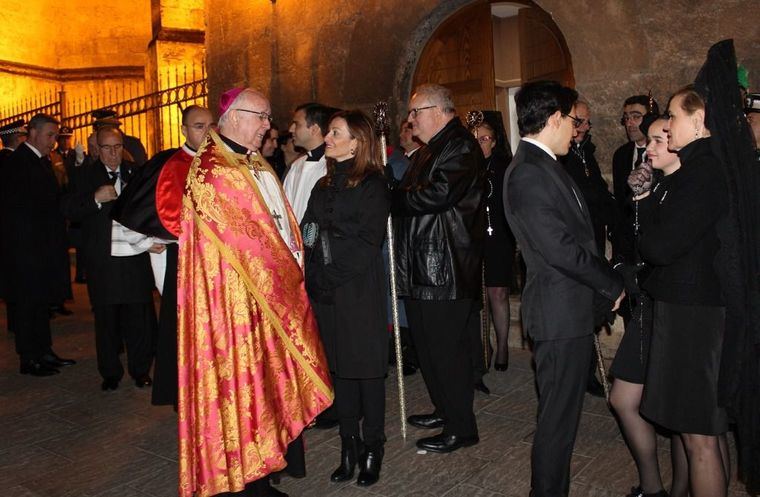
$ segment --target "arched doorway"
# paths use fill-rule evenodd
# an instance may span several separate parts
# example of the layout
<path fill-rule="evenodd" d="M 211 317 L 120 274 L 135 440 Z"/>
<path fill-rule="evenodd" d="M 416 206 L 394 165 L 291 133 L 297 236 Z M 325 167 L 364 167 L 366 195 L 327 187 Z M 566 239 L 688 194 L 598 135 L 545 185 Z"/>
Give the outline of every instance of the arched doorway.
<path fill-rule="evenodd" d="M 423 83 L 439 83 L 451 89 L 457 109 L 462 116 L 472 109 L 492 109 L 502 111 L 505 127 L 512 143 L 517 143 L 516 120 L 513 110 L 513 96 L 517 88 L 525 82 L 542 79 L 555 79 L 569 86 L 574 86 L 572 62 L 564 37 L 551 16 L 530 0 L 506 2 L 497 0 L 478 0 L 454 12 L 437 27 L 425 45 L 418 60 L 412 80 L 412 88 Z"/>

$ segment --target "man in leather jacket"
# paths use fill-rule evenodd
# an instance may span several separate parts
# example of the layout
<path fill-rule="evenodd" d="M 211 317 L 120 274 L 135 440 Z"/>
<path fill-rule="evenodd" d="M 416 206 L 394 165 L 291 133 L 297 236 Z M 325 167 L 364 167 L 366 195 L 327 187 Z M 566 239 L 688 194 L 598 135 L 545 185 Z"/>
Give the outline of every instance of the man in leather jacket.
<path fill-rule="evenodd" d="M 414 135 L 426 144 L 415 155 L 411 166 L 400 186 L 394 190 L 392 209 L 395 219 L 398 294 L 404 299 L 413 342 L 419 357 L 419 364 L 435 410 L 432 414 L 409 416 L 409 423 L 420 428 L 443 428 L 442 434 L 417 440 L 417 448 L 434 452 L 450 452 L 479 442 L 473 407 L 473 380 L 467 333 L 471 310 L 481 292 L 481 268 L 485 213 L 483 201 L 483 182 L 484 160 L 477 142 L 457 118 L 449 89 L 428 83 L 416 89 L 409 103 L 408 116 Z"/>

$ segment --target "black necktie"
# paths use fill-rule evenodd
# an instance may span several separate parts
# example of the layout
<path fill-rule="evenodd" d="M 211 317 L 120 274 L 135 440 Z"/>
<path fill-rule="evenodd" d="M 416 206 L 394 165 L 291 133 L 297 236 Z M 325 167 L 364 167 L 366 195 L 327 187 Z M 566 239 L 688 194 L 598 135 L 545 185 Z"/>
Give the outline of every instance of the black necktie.
<path fill-rule="evenodd" d="M 636 147 L 636 151 L 637 155 L 636 159 L 634 163 L 634 169 L 642 164 L 645 151 L 645 147 Z"/>
<path fill-rule="evenodd" d="M 116 189 L 117 190 L 117 194 L 120 193 L 120 184 L 117 183 L 119 183 L 120 175 L 119 171 L 109 171 L 108 173 L 110 177 L 109 181 Z"/>

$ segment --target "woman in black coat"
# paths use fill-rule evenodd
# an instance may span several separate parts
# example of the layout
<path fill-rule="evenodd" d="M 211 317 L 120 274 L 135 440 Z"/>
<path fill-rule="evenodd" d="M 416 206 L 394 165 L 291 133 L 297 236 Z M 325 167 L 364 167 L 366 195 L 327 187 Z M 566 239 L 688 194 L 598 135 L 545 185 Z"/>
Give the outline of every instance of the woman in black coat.
<path fill-rule="evenodd" d="M 725 327 L 726 308 L 719 277 L 720 228 L 728 216 L 728 189 L 720 162 L 712 153 L 710 131 L 705 124 L 705 102 L 692 87 L 685 87 L 672 97 L 669 105 L 668 148 L 677 152 L 681 162 L 681 168 L 665 177 L 652 190 L 638 197 L 640 225 L 639 250 L 643 259 L 653 269 L 643 285 L 654 301 L 651 347 L 640 411 L 644 417 L 680 436 L 687 453 L 691 493 L 695 497 L 719 497 L 727 495 L 729 464 L 725 435 L 728 430 L 727 412 L 718 403 L 718 380 Z"/>
<path fill-rule="evenodd" d="M 670 492 L 665 492 L 659 466 L 656 427 L 639 413 L 646 375 L 652 329 L 652 301 L 649 295 L 637 288 L 628 287 L 626 291 L 630 300 L 632 318 L 626 323 L 625 332 L 609 372 L 615 379 L 608 399 L 617 416 L 622 432 L 638 470 L 639 483 L 628 496 L 661 497 L 688 497 L 688 480 L 686 456 L 680 436 L 676 434 L 671 437 L 672 482 Z M 651 113 L 645 116 L 639 128 L 647 138 L 647 160 L 631 177 L 633 181 L 632 188 L 640 189 L 640 184 L 635 181 L 643 171 L 655 178 L 652 182 L 655 190 L 659 191 L 657 184 L 659 178 L 666 178 L 682 167 L 678 155 L 668 149 L 667 117 Z M 650 269 L 642 264 L 636 267 L 638 281 L 645 281 Z M 636 206 L 630 210 L 635 213 Z M 645 196 L 640 202 L 647 201 Z"/>
<path fill-rule="evenodd" d="M 484 111 L 484 122 L 472 131 L 478 141 L 486 161 L 486 235 L 484 239 L 484 280 L 491 314 L 496 332 L 497 346 L 494 369 L 498 371 L 506 371 L 508 367 L 508 340 L 510 324 L 510 314 L 509 297 L 511 283 L 514 279 L 513 270 L 516 247 L 516 242 L 506 219 L 502 195 L 505 172 L 512 159 L 512 154 L 503 129 L 500 112 Z"/>
<path fill-rule="evenodd" d="M 386 287 L 382 248 L 390 202 L 390 195 L 381 164 L 380 152 L 371 121 L 360 111 L 343 111 L 333 115 L 325 141 L 329 172 L 313 189 L 302 223 L 305 244 L 308 249 L 306 267 L 306 284 L 315 312 L 333 380 L 342 446 L 340 466 L 332 473 L 331 480 L 337 482 L 351 479 L 358 461 L 360 468 L 357 484 L 364 486 L 373 485 L 378 479 L 383 456 L 385 396 L 384 380 L 388 362 L 388 334 L 386 320 Z"/>

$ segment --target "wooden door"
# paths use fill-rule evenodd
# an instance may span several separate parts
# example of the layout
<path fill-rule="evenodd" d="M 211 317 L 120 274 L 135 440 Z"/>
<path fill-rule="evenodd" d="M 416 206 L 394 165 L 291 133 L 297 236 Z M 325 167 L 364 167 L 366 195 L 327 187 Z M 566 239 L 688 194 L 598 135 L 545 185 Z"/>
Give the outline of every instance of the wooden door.
<path fill-rule="evenodd" d="M 520 58 L 522 83 L 539 80 L 556 80 L 566 86 L 574 88 L 575 84 L 570 56 L 563 36 L 549 14 L 538 8 L 523 8 L 518 12 L 518 25 L 520 44 Z"/>
<path fill-rule="evenodd" d="M 425 83 L 438 83 L 450 89 L 459 115 L 464 117 L 469 110 L 478 109 L 493 109 L 495 104 L 495 94 L 493 56 L 493 41 L 490 3 L 486 0 L 481 0 L 473 5 L 463 8 L 444 22 L 434 33 L 422 52 L 413 80 L 414 86 Z"/>

